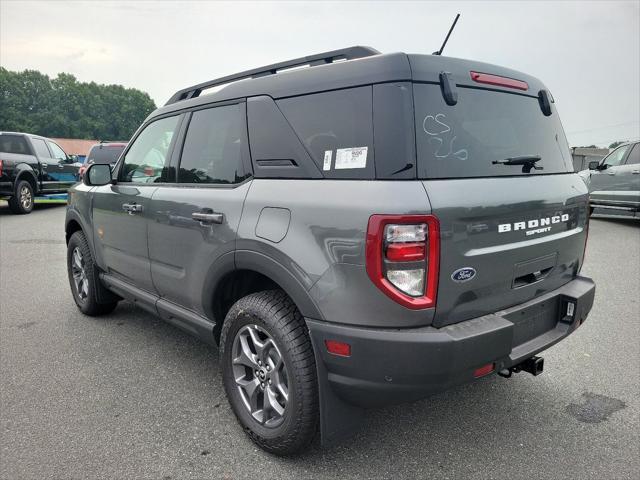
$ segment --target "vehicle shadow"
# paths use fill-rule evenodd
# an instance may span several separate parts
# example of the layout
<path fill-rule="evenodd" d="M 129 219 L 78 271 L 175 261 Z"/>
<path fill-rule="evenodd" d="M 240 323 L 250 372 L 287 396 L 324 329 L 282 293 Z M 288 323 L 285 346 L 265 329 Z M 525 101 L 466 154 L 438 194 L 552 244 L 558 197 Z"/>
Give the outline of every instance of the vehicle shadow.
<path fill-rule="evenodd" d="M 66 207 L 66 203 L 58 203 L 40 204 L 36 203 L 33 210 L 31 214 L 35 213 L 33 212 L 52 210 L 61 208 Z M 8 206 L 8 202 L 0 199 L 0 216 L 21 216 L 12 213 Z"/>
<path fill-rule="evenodd" d="M 433 464 L 429 468 L 446 472 L 460 464 L 462 456 L 470 454 L 469 449 L 486 458 L 487 451 L 495 453 L 494 464 L 503 461 L 500 449 L 489 446 L 519 445 L 524 437 L 531 437 L 532 433 L 543 429 L 549 418 L 531 412 L 554 412 L 558 411 L 557 394 L 552 385 L 538 379 L 534 382 L 530 376 L 522 373 L 507 381 L 494 375 L 413 403 L 366 411 L 362 425 L 353 435 L 327 447 L 321 447 L 318 435 L 309 450 L 293 457 L 275 457 L 254 447 L 238 425 L 227 403 L 222 381 L 217 348 L 209 346 L 154 316 L 123 302 L 114 313 L 101 319 L 115 325 L 125 324 L 128 329 L 148 331 L 142 336 L 147 336 L 152 331 L 154 347 L 164 353 L 157 360 L 172 368 L 180 364 L 181 374 L 197 383 L 211 381 L 206 391 L 200 391 L 201 398 L 190 398 L 189 402 L 217 402 L 225 407 L 217 410 L 218 420 L 230 424 L 234 443 L 251 454 L 245 460 L 258 466 L 263 461 L 273 462 L 304 478 L 312 467 L 320 472 L 335 471 L 345 478 L 355 477 L 372 478 L 409 478 L 416 470 L 417 464 L 427 457 Z M 124 335 L 117 341 L 130 342 L 131 336 Z M 353 457 L 366 458 L 367 462 L 352 462 Z M 219 439 L 211 438 L 212 445 Z M 131 348 L 140 348 L 132 343 Z"/>

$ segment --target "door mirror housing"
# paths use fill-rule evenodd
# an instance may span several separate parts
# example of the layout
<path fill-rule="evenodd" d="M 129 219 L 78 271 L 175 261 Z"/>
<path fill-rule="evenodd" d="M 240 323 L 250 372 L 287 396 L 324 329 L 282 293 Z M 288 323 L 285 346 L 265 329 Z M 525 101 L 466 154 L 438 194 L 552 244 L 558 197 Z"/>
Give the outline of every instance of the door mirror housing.
<path fill-rule="evenodd" d="M 87 169 L 83 176 L 83 183 L 88 186 L 100 186 L 108 184 L 112 182 L 112 175 L 110 166 L 107 164 L 91 164 Z"/>
<path fill-rule="evenodd" d="M 67 160 L 68 163 L 75 163 L 79 161 L 78 159 L 78 155 L 72 154 L 73 155 L 68 155 Z"/>
<path fill-rule="evenodd" d="M 599 168 L 599 162 L 597 161 L 590 161 L 588 165 L 589 170 L 598 170 Z"/>

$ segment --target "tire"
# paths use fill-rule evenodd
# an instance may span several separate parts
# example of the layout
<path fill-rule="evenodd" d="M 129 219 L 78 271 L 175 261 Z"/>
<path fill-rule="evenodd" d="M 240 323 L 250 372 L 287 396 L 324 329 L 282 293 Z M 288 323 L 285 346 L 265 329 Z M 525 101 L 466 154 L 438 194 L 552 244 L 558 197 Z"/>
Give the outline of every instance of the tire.
<path fill-rule="evenodd" d="M 34 191 L 32 186 L 27 180 L 21 180 L 17 182 L 15 189 L 15 194 L 9 198 L 8 202 L 10 210 L 15 214 L 28 214 L 33 210 L 34 202 Z"/>
<path fill-rule="evenodd" d="M 101 283 L 98 277 L 98 273 L 93 260 L 90 249 L 83 231 L 77 231 L 71 237 L 68 243 L 67 256 L 67 264 L 69 281 L 73 297 L 76 304 L 82 313 L 91 316 L 97 316 L 109 313 L 114 310 L 118 302 L 113 300 L 106 302 L 100 303 L 98 298 L 113 298 Z"/>
<path fill-rule="evenodd" d="M 226 316 L 221 332 L 220 355 L 224 385 L 229 402 L 238 420 L 251 439 L 260 447 L 268 452 L 279 455 L 291 455 L 306 449 L 314 439 L 317 430 L 319 417 L 317 375 L 313 350 L 302 315 L 295 305 L 283 291 L 271 290 L 251 294 L 240 299 L 232 307 Z M 253 358 L 239 354 L 248 346 Z M 257 337 L 257 342 L 253 341 L 252 330 Z M 239 382 L 247 386 L 242 388 L 236 381 L 237 377 Z M 252 397 L 248 393 L 251 389 L 255 392 Z M 262 363 L 257 365 L 258 358 L 262 358 Z M 287 398 L 282 394 L 287 391 Z"/>

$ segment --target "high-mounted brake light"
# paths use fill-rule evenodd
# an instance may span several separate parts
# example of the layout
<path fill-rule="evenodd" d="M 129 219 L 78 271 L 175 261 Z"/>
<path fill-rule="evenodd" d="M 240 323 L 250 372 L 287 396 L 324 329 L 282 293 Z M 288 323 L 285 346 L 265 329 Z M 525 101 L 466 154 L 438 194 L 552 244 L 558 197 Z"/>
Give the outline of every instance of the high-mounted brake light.
<path fill-rule="evenodd" d="M 529 87 L 527 83 L 523 81 L 506 77 L 483 73 L 471 71 L 470 74 L 473 81 L 480 83 L 517 89 L 526 91 Z"/>
<path fill-rule="evenodd" d="M 369 218 L 366 245 L 366 267 L 368 275 L 374 284 L 390 298 L 408 308 L 415 309 L 435 307 L 438 276 L 439 250 L 439 222 L 434 215 L 374 215 Z"/>

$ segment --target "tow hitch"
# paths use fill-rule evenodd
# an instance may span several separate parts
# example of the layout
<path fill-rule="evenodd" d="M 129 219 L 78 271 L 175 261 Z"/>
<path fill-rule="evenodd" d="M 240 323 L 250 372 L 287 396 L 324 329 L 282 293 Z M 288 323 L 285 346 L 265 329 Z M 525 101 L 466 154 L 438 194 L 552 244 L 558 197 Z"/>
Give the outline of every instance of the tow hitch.
<path fill-rule="evenodd" d="M 513 373 L 524 371 L 533 375 L 536 376 L 543 372 L 544 361 L 545 360 L 541 357 L 534 356 L 527 359 L 521 363 L 517 365 L 511 367 L 507 369 L 504 369 L 498 372 L 498 375 L 505 378 L 510 378 Z"/>

